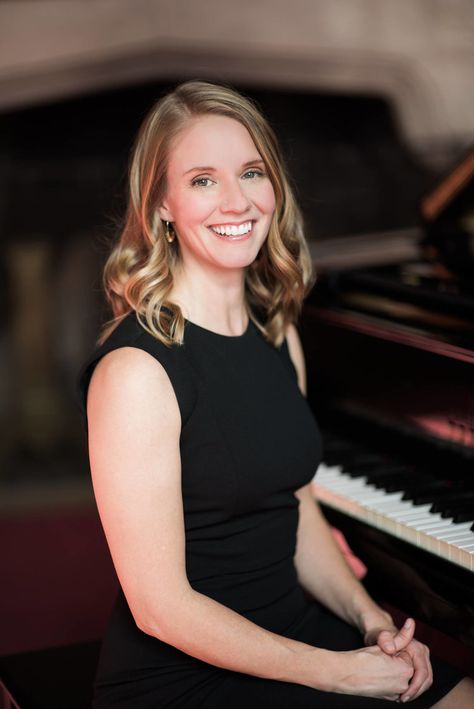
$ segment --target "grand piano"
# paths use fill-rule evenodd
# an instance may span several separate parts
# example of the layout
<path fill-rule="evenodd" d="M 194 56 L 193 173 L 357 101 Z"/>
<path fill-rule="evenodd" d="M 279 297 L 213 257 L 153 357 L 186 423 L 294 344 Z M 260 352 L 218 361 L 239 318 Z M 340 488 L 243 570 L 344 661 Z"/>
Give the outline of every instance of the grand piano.
<path fill-rule="evenodd" d="M 339 528 L 368 568 L 367 583 L 373 595 L 462 643 L 472 658 L 474 643 L 474 248 L 474 150 L 423 198 L 420 206 L 422 229 L 414 257 L 397 262 L 347 268 L 326 268 L 320 275 L 304 306 L 300 330 L 308 368 L 308 398 L 323 431 L 324 455 L 312 486 L 330 523 Z"/>

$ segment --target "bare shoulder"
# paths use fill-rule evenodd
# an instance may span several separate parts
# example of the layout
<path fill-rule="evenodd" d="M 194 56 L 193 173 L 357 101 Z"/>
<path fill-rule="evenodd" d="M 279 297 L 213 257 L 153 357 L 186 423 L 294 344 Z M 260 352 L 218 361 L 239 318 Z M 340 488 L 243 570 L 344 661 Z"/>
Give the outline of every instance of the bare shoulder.
<path fill-rule="evenodd" d="M 165 431 L 170 434 L 179 435 L 181 424 L 179 407 L 173 387 L 166 371 L 159 361 L 146 352 L 136 347 L 121 347 L 103 356 L 94 370 L 89 387 L 87 402 L 87 409 L 89 428 L 99 424 L 109 429 L 111 434 L 115 430 L 115 437 L 140 429 L 143 436 L 149 429 Z"/>
<path fill-rule="evenodd" d="M 105 355 L 100 360 L 94 370 L 89 387 L 89 399 L 99 393 L 101 397 L 109 397 L 109 403 L 124 401 L 129 398 L 140 397 L 142 404 L 152 403 L 154 397 L 158 397 L 161 408 L 165 406 L 173 408 L 178 405 L 171 382 L 165 369 L 161 363 L 151 355 L 136 347 L 121 347 Z"/>
<path fill-rule="evenodd" d="M 287 327 L 286 335 L 290 357 L 296 369 L 298 380 L 298 385 L 304 396 L 306 396 L 306 370 L 304 354 L 298 331 L 295 325 L 292 323 Z"/>

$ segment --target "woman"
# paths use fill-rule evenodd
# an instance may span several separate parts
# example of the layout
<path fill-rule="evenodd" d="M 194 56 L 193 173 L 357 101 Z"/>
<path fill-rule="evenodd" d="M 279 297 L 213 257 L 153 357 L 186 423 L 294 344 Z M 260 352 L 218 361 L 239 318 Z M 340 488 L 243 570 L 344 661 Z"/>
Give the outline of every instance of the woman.
<path fill-rule="evenodd" d="M 387 700 L 414 700 L 421 706 L 452 706 L 453 696 L 470 691 L 455 671 L 443 666 L 436 673 L 434 686 L 426 647 L 414 640 L 412 619 L 398 632 L 388 615 L 369 598 L 345 563 L 311 495 L 309 485 L 321 456 L 320 434 L 305 399 L 304 358 L 294 323 L 312 279 L 311 264 L 299 213 L 286 176 L 275 137 L 254 104 L 227 87 L 197 81 L 184 83 L 153 106 L 138 135 L 130 168 L 130 197 L 125 226 L 105 268 L 105 288 L 115 316 L 82 374 L 81 387 L 87 406 L 90 461 L 96 500 L 121 587 L 103 645 L 96 683 L 95 707 L 359 707 L 385 705 Z"/>

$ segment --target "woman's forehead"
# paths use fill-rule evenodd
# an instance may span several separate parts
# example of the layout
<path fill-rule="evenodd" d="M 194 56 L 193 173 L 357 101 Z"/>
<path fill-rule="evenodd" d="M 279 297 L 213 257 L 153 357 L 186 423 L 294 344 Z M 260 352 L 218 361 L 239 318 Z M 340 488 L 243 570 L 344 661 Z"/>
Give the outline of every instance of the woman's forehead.
<path fill-rule="evenodd" d="M 176 137 L 171 147 L 169 165 L 170 169 L 180 170 L 184 173 L 195 166 L 209 166 L 215 162 L 216 166 L 233 161 L 244 163 L 261 157 L 246 127 L 235 119 L 219 115 L 196 116 L 189 120 Z"/>

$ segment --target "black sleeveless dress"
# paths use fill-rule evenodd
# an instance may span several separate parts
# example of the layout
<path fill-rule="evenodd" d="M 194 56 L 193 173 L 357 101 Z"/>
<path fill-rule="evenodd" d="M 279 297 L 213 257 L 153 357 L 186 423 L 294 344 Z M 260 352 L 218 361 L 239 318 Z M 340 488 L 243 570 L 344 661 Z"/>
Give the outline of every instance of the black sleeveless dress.
<path fill-rule="evenodd" d="M 223 336 L 186 321 L 184 344 L 168 348 L 145 331 L 131 312 L 100 347 L 96 349 L 81 371 L 79 383 L 82 411 L 85 418 L 87 390 L 94 367 L 104 354 L 121 347 L 138 347 L 155 357 L 166 370 L 178 400 L 182 422 L 180 446 L 186 543 L 186 569 L 191 586 L 268 630 L 329 649 L 348 650 L 363 645 L 360 635 L 317 603 L 308 600 L 298 583 L 293 560 L 298 520 L 298 501 L 293 492 L 311 481 L 321 458 L 321 436 L 309 406 L 300 391 L 286 341 L 279 349 L 266 342 L 251 320 L 242 336 Z M 252 707 L 346 707 L 387 706 L 389 702 L 325 693 L 294 684 L 267 680 L 217 668 L 184 653 L 137 629 L 123 593 L 119 591 L 104 640 L 95 685 L 94 708 L 173 709 Z M 430 706 L 460 679 L 459 673 L 443 666 L 436 688 L 415 702 L 415 706 Z"/>

